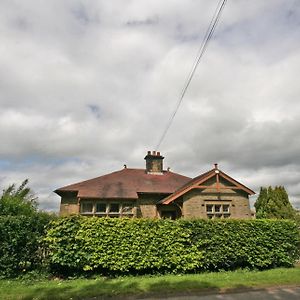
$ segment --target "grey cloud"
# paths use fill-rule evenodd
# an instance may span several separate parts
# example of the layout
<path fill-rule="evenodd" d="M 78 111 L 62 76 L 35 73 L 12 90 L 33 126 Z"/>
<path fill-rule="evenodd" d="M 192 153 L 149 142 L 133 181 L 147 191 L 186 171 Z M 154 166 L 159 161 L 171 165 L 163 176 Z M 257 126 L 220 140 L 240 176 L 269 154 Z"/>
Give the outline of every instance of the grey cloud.
<path fill-rule="evenodd" d="M 119 169 L 126 163 L 130 167 L 144 167 L 143 157 L 147 150 L 153 150 L 173 110 L 217 3 L 213 1 L 129 1 L 67 1 L 55 0 L 50 2 L 20 1 L 11 0 L 0 3 L 0 136 L 1 140 L 0 155 L 1 186 L 29 178 L 32 186 L 40 198 L 42 208 L 57 209 L 59 200 L 52 192 L 55 188 Z M 300 107 L 298 101 L 300 90 L 297 79 L 300 62 L 299 47 L 299 4 L 295 1 L 245 1 L 228 1 L 215 36 L 198 68 L 181 107 L 160 149 L 165 156 L 165 167 L 170 166 L 173 171 L 195 176 L 211 167 L 217 161 L 223 169 L 255 190 L 261 185 L 280 184 L 286 185 L 294 203 L 299 203 L 299 123 Z"/>
<path fill-rule="evenodd" d="M 156 16 L 155 16 L 151 18 L 147 18 L 143 20 L 130 20 L 126 22 L 126 25 L 131 26 L 143 26 L 154 25 L 158 24 L 159 20 L 160 19 Z"/>

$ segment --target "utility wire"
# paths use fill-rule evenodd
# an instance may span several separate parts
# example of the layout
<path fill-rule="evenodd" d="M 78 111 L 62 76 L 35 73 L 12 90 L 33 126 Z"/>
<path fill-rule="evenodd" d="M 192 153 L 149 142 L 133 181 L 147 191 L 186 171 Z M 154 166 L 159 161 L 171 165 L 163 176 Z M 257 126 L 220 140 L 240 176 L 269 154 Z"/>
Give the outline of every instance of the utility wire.
<path fill-rule="evenodd" d="M 173 113 L 172 114 L 162 135 L 160 138 L 158 143 L 155 149 L 158 150 L 166 135 L 173 121 L 182 102 L 186 92 L 190 84 L 199 63 L 207 48 L 207 46 L 212 37 L 223 10 L 226 4 L 227 0 L 220 0 L 218 4 L 212 19 L 205 35 L 201 46 L 199 49 L 198 54 L 196 58 L 192 68 L 186 81 L 181 93 L 181 95 Z"/>

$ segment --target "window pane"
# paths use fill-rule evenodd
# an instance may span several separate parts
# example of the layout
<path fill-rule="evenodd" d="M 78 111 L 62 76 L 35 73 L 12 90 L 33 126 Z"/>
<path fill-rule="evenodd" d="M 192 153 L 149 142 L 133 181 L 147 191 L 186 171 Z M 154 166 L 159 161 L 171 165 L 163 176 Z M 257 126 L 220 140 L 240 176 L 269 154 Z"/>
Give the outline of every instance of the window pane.
<path fill-rule="evenodd" d="M 119 212 L 120 208 L 120 207 L 119 203 L 111 203 L 110 206 L 110 211 L 109 209 L 110 213 L 114 213 Z"/>
<path fill-rule="evenodd" d="M 221 205 L 215 205 L 215 212 L 221 212 Z"/>
<path fill-rule="evenodd" d="M 207 212 L 211 212 L 212 214 L 213 210 L 213 205 L 206 205 L 206 210 Z"/>
<path fill-rule="evenodd" d="M 93 204 L 91 203 L 82 203 L 81 205 L 82 213 L 92 213 L 93 209 Z"/>
<path fill-rule="evenodd" d="M 127 204 L 123 204 L 122 209 L 122 213 L 127 214 L 132 214 L 133 212 L 133 204 L 129 203 L 125 203 Z"/>
<path fill-rule="evenodd" d="M 230 216 L 230 214 L 224 214 L 224 216 L 223 214 L 224 218 L 229 218 Z"/>
<path fill-rule="evenodd" d="M 225 213 L 229 213 L 229 205 L 223 205 L 223 212 Z"/>
<path fill-rule="evenodd" d="M 97 203 L 96 206 L 96 212 L 98 212 L 105 213 L 106 211 L 106 203 Z"/>

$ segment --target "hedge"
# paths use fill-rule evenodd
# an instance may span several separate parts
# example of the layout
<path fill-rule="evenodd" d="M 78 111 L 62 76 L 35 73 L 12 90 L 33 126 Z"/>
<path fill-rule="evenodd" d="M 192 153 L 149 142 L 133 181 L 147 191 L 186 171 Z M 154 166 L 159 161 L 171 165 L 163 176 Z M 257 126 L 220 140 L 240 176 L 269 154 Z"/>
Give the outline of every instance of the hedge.
<path fill-rule="evenodd" d="M 299 230 L 294 222 L 282 220 L 181 220 L 127 219 L 93 218 L 76 216 L 58 219 L 52 223 L 47 233 L 46 241 L 49 248 L 49 261 L 51 268 L 57 272 L 63 273 L 74 272 L 78 274 L 82 272 L 91 271 L 106 275 L 116 274 L 121 275 L 125 274 L 182 273 L 198 272 L 205 270 L 233 269 L 243 267 L 263 269 L 282 266 L 291 267 L 299 256 Z"/>
<path fill-rule="evenodd" d="M 42 242 L 45 236 L 45 225 L 49 223 L 50 219 L 46 214 L 35 214 L 31 216 L 0 216 L 0 277 L 9 277 L 16 276 L 29 270 L 35 269 L 40 266 L 45 255 L 45 249 L 42 248 Z"/>

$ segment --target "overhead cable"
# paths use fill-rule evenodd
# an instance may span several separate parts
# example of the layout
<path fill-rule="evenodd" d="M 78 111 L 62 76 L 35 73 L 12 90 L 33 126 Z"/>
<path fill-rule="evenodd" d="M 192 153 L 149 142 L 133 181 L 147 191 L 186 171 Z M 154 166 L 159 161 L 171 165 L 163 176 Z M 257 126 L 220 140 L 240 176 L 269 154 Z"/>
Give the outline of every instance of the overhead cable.
<path fill-rule="evenodd" d="M 220 0 L 218 4 L 212 19 L 205 35 L 201 46 L 199 49 L 197 56 L 190 72 L 180 95 L 180 97 L 175 107 L 175 109 L 170 118 L 163 132 L 155 149 L 158 150 L 164 139 L 173 121 L 182 102 L 184 97 L 193 77 L 196 70 L 199 64 L 201 59 L 205 52 L 207 48 L 207 46 L 212 37 L 223 10 L 226 4 L 227 0 Z"/>

